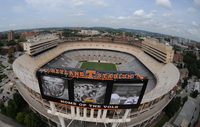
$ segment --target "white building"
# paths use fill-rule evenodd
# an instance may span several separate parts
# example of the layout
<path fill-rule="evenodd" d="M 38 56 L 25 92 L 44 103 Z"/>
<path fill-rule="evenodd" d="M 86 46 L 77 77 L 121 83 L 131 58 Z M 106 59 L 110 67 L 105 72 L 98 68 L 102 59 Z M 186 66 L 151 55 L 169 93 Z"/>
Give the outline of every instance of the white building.
<path fill-rule="evenodd" d="M 81 30 L 79 33 L 79 34 L 84 35 L 96 35 L 100 34 L 100 32 L 96 30 Z"/>
<path fill-rule="evenodd" d="M 142 43 L 142 49 L 143 51 L 151 56 L 157 60 L 164 63 L 169 63 L 173 61 L 174 51 L 172 47 L 173 46 L 170 46 L 167 42 L 166 44 L 162 43 L 158 43 L 160 42 L 156 39 L 152 38 L 146 38 Z"/>
<path fill-rule="evenodd" d="M 39 35 L 28 40 L 26 41 L 28 42 L 23 43 L 23 44 L 24 49 L 28 55 L 32 56 L 37 54 L 46 50 L 54 47 L 58 45 L 58 42 L 55 40 L 58 40 L 58 37 L 52 34 L 41 34 L 43 35 Z"/>

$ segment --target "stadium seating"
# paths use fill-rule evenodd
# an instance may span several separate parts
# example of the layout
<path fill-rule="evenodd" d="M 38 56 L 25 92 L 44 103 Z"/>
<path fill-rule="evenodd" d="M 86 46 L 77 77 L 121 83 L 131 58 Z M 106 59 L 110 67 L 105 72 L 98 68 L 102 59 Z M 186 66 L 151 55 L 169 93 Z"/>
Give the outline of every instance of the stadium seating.
<path fill-rule="evenodd" d="M 64 68 L 68 67 L 73 68 L 80 68 L 81 65 L 83 61 L 94 62 L 101 62 L 112 63 L 116 65 L 118 71 L 133 71 L 138 74 L 140 74 L 149 78 L 148 86 L 151 86 L 151 90 L 153 85 L 154 87 L 155 85 L 155 79 L 151 73 L 145 66 L 143 66 L 135 56 L 125 53 L 115 51 L 107 50 L 99 50 L 91 49 L 89 50 L 74 50 L 66 52 L 60 55 L 56 58 L 48 63 L 46 66 L 51 67 L 60 67 Z M 148 88 L 147 86 L 147 90 L 148 92 Z"/>

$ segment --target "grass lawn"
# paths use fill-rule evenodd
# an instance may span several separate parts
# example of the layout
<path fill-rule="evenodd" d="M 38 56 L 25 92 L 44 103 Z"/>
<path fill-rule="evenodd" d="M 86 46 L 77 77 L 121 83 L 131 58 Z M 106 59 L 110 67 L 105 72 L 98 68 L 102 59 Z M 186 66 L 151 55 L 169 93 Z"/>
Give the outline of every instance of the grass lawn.
<path fill-rule="evenodd" d="M 82 69 L 92 70 L 105 71 L 116 71 L 117 69 L 115 65 L 115 64 L 110 63 L 106 63 L 92 62 L 83 62 L 81 66 Z"/>

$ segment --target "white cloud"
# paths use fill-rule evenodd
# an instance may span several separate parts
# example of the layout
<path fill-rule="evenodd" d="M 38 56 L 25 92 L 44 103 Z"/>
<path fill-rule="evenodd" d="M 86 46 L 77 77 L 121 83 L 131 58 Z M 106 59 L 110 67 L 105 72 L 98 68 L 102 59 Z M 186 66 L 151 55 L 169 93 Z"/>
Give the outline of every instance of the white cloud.
<path fill-rule="evenodd" d="M 81 16 L 85 15 L 84 11 L 80 11 L 76 12 L 70 15 L 73 16 Z"/>
<path fill-rule="evenodd" d="M 141 10 L 136 10 L 133 14 L 133 15 L 138 16 L 144 16 L 144 10 L 140 9 Z"/>
<path fill-rule="evenodd" d="M 156 4 L 158 5 L 169 9 L 173 7 L 172 6 L 170 0 L 156 0 Z"/>
<path fill-rule="evenodd" d="M 123 16 L 119 16 L 118 18 L 117 16 L 117 19 L 121 19 L 122 20 L 127 18 Z"/>
<path fill-rule="evenodd" d="M 89 2 L 94 4 L 98 6 L 107 6 L 107 3 L 105 1 L 101 0 L 89 0 Z"/>
<path fill-rule="evenodd" d="M 64 0 L 25 0 L 27 4 L 37 9 L 42 9 L 40 10 L 45 9 L 53 10 L 58 9 L 59 9 L 59 8 L 64 6 L 67 5 L 68 2 Z"/>
<path fill-rule="evenodd" d="M 7 20 L 7 17 L 0 17 L 0 20 L 4 21 Z"/>
<path fill-rule="evenodd" d="M 167 17 L 173 16 L 172 15 L 172 13 L 168 12 L 167 13 L 163 13 L 162 16 Z"/>
<path fill-rule="evenodd" d="M 153 11 L 152 13 L 151 11 L 148 15 L 147 13 L 145 17 L 148 18 L 152 18 L 154 15 Z"/>
<path fill-rule="evenodd" d="M 166 29 L 170 27 L 170 25 L 168 24 L 164 24 L 163 23 L 162 28 Z"/>
<path fill-rule="evenodd" d="M 199 27 L 199 25 L 196 21 L 192 21 L 192 25 L 195 27 Z"/>
<path fill-rule="evenodd" d="M 17 24 L 11 23 L 9 24 L 8 25 L 9 29 L 11 30 L 15 30 L 17 28 Z"/>
<path fill-rule="evenodd" d="M 130 19 L 132 17 L 130 16 L 118 16 L 117 19 L 121 20 Z"/>
<path fill-rule="evenodd" d="M 97 6 L 104 6 L 108 5 L 104 2 L 106 1 L 100 0 L 72 0 L 71 2 L 73 6 L 79 6 L 87 4 L 91 4 Z M 67 0 L 69 1 L 71 0 Z"/>
<path fill-rule="evenodd" d="M 186 31 L 192 35 L 198 36 L 200 32 L 200 30 L 199 30 L 195 28 L 191 28 Z"/>
<path fill-rule="evenodd" d="M 155 15 L 156 11 L 157 10 L 154 10 L 149 13 L 145 13 L 143 9 L 139 9 L 139 10 L 134 11 L 133 15 L 138 17 L 147 18 L 151 18 Z"/>
<path fill-rule="evenodd" d="M 24 12 L 24 8 L 21 6 L 14 6 L 13 9 L 13 11 L 19 13 Z"/>
<path fill-rule="evenodd" d="M 194 14 L 195 12 L 196 14 L 196 9 L 192 7 L 188 7 L 190 8 L 187 8 L 187 12 L 190 13 Z"/>
<path fill-rule="evenodd" d="M 85 4 L 90 5 L 101 6 L 105 6 L 107 5 L 105 1 L 103 0 L 25 0 L 27 4 L 28 4 L 36 8 L 42 9 L 43 8 L 55 9 L 59 9 L 60 7 L 65 8 L 68 6 L 69 7 L 73 7 L 87 5 Z"/>
<path fill-rule="evenodd" d="M 83 0 L 72 0 L 73 5 L 75 6 L 79 6 L 84 4 Z"/>
<path fill-rule="evenodd" d="M 162 18 L 158 19 L 157 17 L 147 18 L 146 18 L 149 13 L 150 16 L 152 12 L 155 16 L 155 12 L 153 13 L 152 11 L 148 12 L 148 13 L 141 9 L 134 11 L 133 15 L 132 15 L 127 18 L 128 16 L 119 16 L 117 17 L 111 16 L 104 19 L 101 19 L 94 23 L 99 24 L 106 26 L 118 28 L 123 28 L 121 27 L 139 29 L 146 30 L 154 32 L 162 33 L 174 36 L 178 36 L 187 38 L 199 41 L 200 40 L 200 36 L 197 35 L 200 33 L 200 27 L 194 26 L 195 25 L 200 25 L 195 19 L 193 23 L 191 20 L 191 24 L 185 23 L 184 20 L 174 20 L 171 18 L 170 17 L 167 21 L 166 18 Z M 168 16 L 171 14 L 167 14 Z"/>
<path fill-rule="evenodd" d="M 8 25 L 10 27 L 15 27 L 17 25 L 13 23 Z"/>
<path fill-rule="evenodd" d="M 199 7 L 200 5 L 200 0 L 194 0 L 194 3 L 198 5 Z"/>

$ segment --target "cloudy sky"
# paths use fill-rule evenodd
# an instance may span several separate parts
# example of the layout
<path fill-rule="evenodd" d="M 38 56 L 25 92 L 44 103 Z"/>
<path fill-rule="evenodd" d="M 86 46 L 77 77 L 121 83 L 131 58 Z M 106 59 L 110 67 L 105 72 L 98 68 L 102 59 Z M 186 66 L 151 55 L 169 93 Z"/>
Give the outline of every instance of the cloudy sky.
<path fill-rule="evenodd" d="M 84 26 L 88 27 L 93 26 L 112 27 L 117 28 L 130 28 L 162 33 L 172 35 L 179 36 L 195 40 L 200 41 L 200 0 L 0 0 L 0 31 L 9 30 L 13 30 L 27 28 L 52 27 L 62 27 L 64 26 L 69 27 Z"/>

